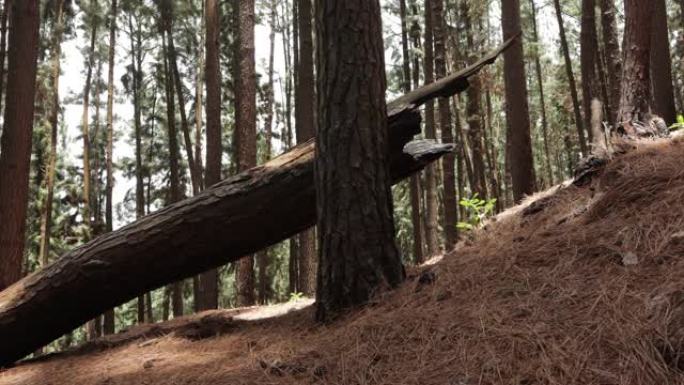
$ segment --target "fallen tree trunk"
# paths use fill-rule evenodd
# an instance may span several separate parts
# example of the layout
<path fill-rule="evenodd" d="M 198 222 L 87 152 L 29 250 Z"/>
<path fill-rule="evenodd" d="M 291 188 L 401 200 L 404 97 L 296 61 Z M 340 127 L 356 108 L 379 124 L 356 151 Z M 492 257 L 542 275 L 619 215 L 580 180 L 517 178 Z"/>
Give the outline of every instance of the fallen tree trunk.
<path fill-rule="evenodd" d="M 296 234 L 315 224 L 315 189 L 313 181 L 314 140 L 312 140 L 263 165 L 222 181 L 198 195 L 169 206 L 118 230 L 104 235 L 67 253 L 47 267 L 23 279 L 0 293 L 0 366 L 10 364 L 75 328 L 106 310 L 148 291 L 239 259 Z M 467 79 L 492 61 L 510 45 L 510 41 L 475 64 L 458 73 L 405 95 L 388 105 L 391 173 L 395 182 L 410 175 L 451 150 L 451 144 L 442 145 L 427 141 L 407 142 L 420 131 L 419 106 L 431 98 L 450 95 L 465 90 L 468 85 Z"/>

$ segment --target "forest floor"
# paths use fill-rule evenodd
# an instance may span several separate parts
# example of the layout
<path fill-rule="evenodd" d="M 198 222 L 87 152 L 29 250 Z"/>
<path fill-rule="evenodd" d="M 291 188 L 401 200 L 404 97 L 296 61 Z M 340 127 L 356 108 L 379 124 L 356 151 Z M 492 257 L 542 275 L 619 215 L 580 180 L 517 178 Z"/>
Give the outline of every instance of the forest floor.
<path fill-rule="evenodd" d="M 497 216 L 437 263 L 409 270 L 407 282 L 395 291 L 381 294 L 372 303 L 328 325 L 313 323 L 310 301 L 262 309 L 202 313 L 161 325 L 147 326 L 70 353 L 21 364 L 0 373 L 0 385 L 135 384 L 410 384 L 459 385 L 482 384 L 684 384 L 684 138 L 637 141 L 631 150 L 598 169 L 584 187 L 567 183 L 554 187 Z"/>

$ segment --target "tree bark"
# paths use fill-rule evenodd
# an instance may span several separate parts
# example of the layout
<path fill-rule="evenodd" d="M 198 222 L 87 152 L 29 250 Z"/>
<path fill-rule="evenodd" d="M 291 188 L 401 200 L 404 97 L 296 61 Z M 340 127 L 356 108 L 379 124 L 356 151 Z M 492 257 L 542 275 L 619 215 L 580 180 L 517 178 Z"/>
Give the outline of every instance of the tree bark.
<path fill-rule="evenodd" d="M 235 138 L 237 154 L 237 171 L 241 172 L 256 166 L 256 84 L 254 39 L 255 5 L 254 0 L 238 0 L 238 29 L 236 58 L 238 71 L 236 97 L 236 121 Z M 255 304 L 255 294 L 254 259 L 252 255 L 244 257 L 236 265 L 236 276 L 237 302 L 238 306 L 250 306 Z"/>
<path fill-rule="evenodd" d="M 588 148 L 585 134 L 583 121 L 580 106 L 577 88 L 567 41 L 562 15 L 562 9 L 560 4 L 560 0 L 554 0 L 554 6 L 558 22 L 561 47 L 564 59 L 566 74 L 568 81 L 572 100 L 575 123 L 577 130 L 579 147 L 582 154 L 587 156 L 588 152 Z"/>
<path fill-rule="evenodd" d="M 507 152 L 507 161 L 510 166 L 514 199 L 517 203 L 526 195 L 533 193 L 535 189 L 534 164 L 531 145 L 528 98 L 522 41 L 516 39 L 511 48 L 504 53 L 504 71 L 506 99 L 507 134 L 506 148 Z M 519 0 L 504 0 L 502 4 L 502 24 L 504 41 L 519 34 L 521 30 L 520 17 L 520 5 Z"/>
<path fill-rule="evenodd" d="M 650 106 L 651 87 L 650 78 L 650 51 L 653 3 L 636 0 L 625 0 L 625 21 L 624 58 L 622 78 L 623 79 L 618 117 L 618 130 L 632 136 L 638 134 L 635 124 L 639 122 L 648 122 L 651 113 Z"/>
<path fill-rule="evenodd" d="M 438 221 L 437 166 L 434 164 L 427 167 L 425 173 L 425 227 L 427 250 L 428 258 L 439 254 Z M 431 84 L 434 80 L 434 44 L 432 7 L 430 5 L 431 0 L 425 0 L 425 4 L 424 63 L 424 78 L 425 84 Z M 425 137 L 429 139 L 436 139 L 434 102 L 430 100 L 425 105 Z"/>
<path fill-rule="evenodd" d="M 583 123 L 584 127 L 591 127 L 591 100 L 598 95 L 595 84 L 597 80 L 596 73 L 596 63 L 595 61 L 597 48 L 595 13 L 595 0 L 582 0 L 582 12 L 580 42 L 580 58 L 582 81 L 582 98 L 584 115 L 583 116 Z M 589 143 L 592 141 L 592 130 L 587 129 Z"/>
<path fill-rule="evenodd" d="M 653 99 L 653 112 L 664 119 L 668 126 L 676 123 L 676 112 L 673 87 L 672 74 L 672 63 L 670 51 L 670 41 L 668 29 L 668 20 L 665 0 L 653 0 L 653 7 L 651 37 L 650 65 Z"/>
<path fill-rule="evenodd" d="M 453 153 L 448 153 L 442 159 L 443 194 L 444 216 L 443 229 L 445 237 L 445 250 L 450 252 L 456 245 L 458 235 L 456 226 L 458 221 L 457 202 L 455 175 L 455 158 Z M 432 0 L 432 13 L 434 33 L 435 68 L 437 80 L 446 76 L 446 26 L 442 0 Z M 450 143 L 454 141 L 453 134 L 449 97 L 440 97 L 438 101 L 439 114 L 441 134 L 441 138 L 444 143 Z M 477 77 L 473 77 L 470 81 L 476 81 Z"/>
<path fill-rule="evenodd" d="M 411 208 L 413 243 L 413 259 L 416 264 L 421 264 L 424 260 L 421 215 L 421 187 L 419 175 L 413 175 L 410 179 L 409 184 Z M 413 65 L 413 73 L 411 70 L 411 57 L 409 51 L 409 43 L 406 0 L 400 0 L 400 8 L 403 66 L 403 87 L 405 94 L 411 91 L 411 82 L 413 77 L 415 87 L 419 87 L 419 60 L 418 55 L 414 55 Z M 418 24 L 415 22 L 411 28 L 414 44 L 419 45 L 420 35 Z M 419 48 L 415 47 L 416 51 Z"/>
<path fill-rule="evenodd" d="M 230 178 L 193 197 L 169 206 L 134 223 L 102 236 L 64 255 L 45 269 L 32 274 L 0 294 L 0 341 L 0 365 L 11 363 L 81 324 L 104 310 L 133 298 L 139 294 L 240 258 L 291 236 L 315 223 L 315 188 L 313 184 L 314 144 L 310 141 L 264 165 Z M 388 104 L 388 115 L 393 180 L 397 181 L 442 155 L 451 146 L 428 146 L 427 150 L 418 148 L 411 156 L 401 155 L 404 144 L 420 131 L 418 109 L 426 100 L 463 91 L 468 86 L 467 79 L 485 65 L 493 62 L 498 54 L 508 46 L 509 42 L 474 65 L 436 83 L 420 88 Z"/>
<path fill-rule="evenodd" d="M 314 89 L 313 37 L 312 24 L 312 0 L 297 0 L 297 18 L 299 42 L 299 49 L 296 87 L 295 92 L 295 114 L 297 143 L 302 143 L 315 136 L 314 109 L 315 104 Z M 314 297 L 316 292 L 316 281 L 318 266 L 318 258 L 316 254 L 315 229 L 309 229 L 299 235 L 298 252 L 298 290 L 307 296 Z"/>
<path fill-rule="evenodd" d="M 206 0 L 205 7 L 206 39 L 206 87 L 207 97 L 205 106 L 206 118 L 206 141 L 205 184 L 207 188 L 221 181 L 221 161 L 222 153 L 221 130 L 221 86 L 219 32 L 220 8 L 217 0 Z M 198 310 L 218 309 L 218 269 L 211 269 L 200 275 L 199 282 Z"/>
<path fill-rule="evenodd" d="M 0 112 L 5 92 L 5 65 L 7 50 L 8 21 L 10 12 L 12 7 L 12 0 L 4 0 L 2 12 L 0 19 Z"/>
<path fill-rule="evenodd" d="M 601 10 L 601 20 L 604 51 L 608 77 L 609 99 L 610 106 L 612 107 L 613 115 L 608 117 L 611 124 L 616 122 L 618 106 L 619 106 L 622 68 L 622 62 L 620 52 L 620 46 L 618 38 L 617 26 L 615 14 L 616 12 L 614 0 L 601 0 L 600 4 Z"/>
<path fill-rule="evenodd" d="M 26 216 L 28 201 L 28 194 L 35 94 L 40 22 L 39 6 L 37 1 L 20 1 L 13 4 L 11 27 L 9 34 L 9 59 L 8 63 L 7 102 L 5 107 L 0 156 L 0 222 L 3 226 L 0 230 L 0 291 L 21 278 L 25 238 Z"/>
<path fill-rule="evenodd" d="M 92 230 L 91 201 L 91 193 L 90 184 L 92 179 L 90 165 L 90 155 L 91 149 L 89 123 L 90 96 L 92 83 L 93 68 L 95 64 L 95 46 L 97 35 L 97 23 L 93 23 L 90 39 L 90 46 L 88 54 L 88 65 L 83 94 L 82 133 L 83 149 L 83 209 L 82 214 L 85 223 L 88 227 L 89 234 Z M 91 9 L 95 2 L 91 0 Z"/>
<path fill-rule="evenodd" d="M 113 134 L 114 130 L 113 123 L 114 85 L 114 68 L 115 62 L 116 32 L 117 4 L 117 0 L 112 0 L 111 5 L 111 9 L 109 19 L 110 31 L 108 54 L 108 86 L 107 109 L 107 125 L 106 162 L 106 191 L 105 212 L 106 232 L 110 233 L 113 229 L 113 198 L 112 194 L 113 190 Z M 110 309 L 105 312 L 103 319 L 103 334 L 112 334 L 115 330 L 115 324 L 114 309 Z"/>

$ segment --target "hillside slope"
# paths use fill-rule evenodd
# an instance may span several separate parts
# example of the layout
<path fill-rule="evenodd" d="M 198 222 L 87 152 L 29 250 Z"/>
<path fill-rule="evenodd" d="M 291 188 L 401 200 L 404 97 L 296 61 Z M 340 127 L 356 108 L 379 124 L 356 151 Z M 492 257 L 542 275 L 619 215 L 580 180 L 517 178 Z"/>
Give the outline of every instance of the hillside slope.
<path fill-rule="evenodd" d="M 379 295 L 374 303 L 331 324 L 322 326 L 313 323 L 310 306 L 272 319 L 236 319 L 235 312 L 212 312 L 130 332 L 127 337 L 67 354 L 20 365 L 0 373 L 0 385 L 133 384 L 161 385 L 184 384 L 469 384 L 684 384 L 684 173 L 684 140 L 643 141 L 596 173 L 589 184 L 580 188 L 570 184 L 557 186 L 498 216 L 437 264 L 412 271 L 406 284 L 394 292 Z"/>

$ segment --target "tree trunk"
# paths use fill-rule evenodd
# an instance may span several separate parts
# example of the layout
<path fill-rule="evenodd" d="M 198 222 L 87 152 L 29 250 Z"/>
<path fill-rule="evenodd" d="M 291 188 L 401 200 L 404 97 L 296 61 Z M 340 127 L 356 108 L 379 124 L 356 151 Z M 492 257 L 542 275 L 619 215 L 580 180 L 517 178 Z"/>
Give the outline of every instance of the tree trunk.
<path fill-rule="evenodd" d="M 314 113 L 315 102 L 314 91 L 313 38 L 312 23 L 312 0 L 297 0 L 297 18 L 299 42 L 299 49 L 296 87 L 295 92 L 295 112 L 297 143 L 302 143 L 315 136 Z M 315 229 L 309 229 L 299 235 L 298 249 L 299 254 L 297 259 L 298 265 L 298 290 L 307 296 L 314 297 L 316 292 L 316 281 L 318 266 L 318 259 L 316 253 Z"/>
<path fill-rule="evenodd" d="M 423 243 L 421 217 L 421 187 L 419 175 L 415 175 L 410 178 L 409 184 L 412 222 L 413 244 L 413 258 L 416 264 L 420 264 L 424 261 L 423 248 Z M 411 88 L 412 75 L 413 75 L 414 85 L 417 88 L 419 84 L 419 60 L 418 55 L 414 55 L 414 62 L 413 73 L 411 70 L 409 49 L 406 0 L 400 0 L 400 8 L 402 47 L 403 65 L 403 88 L 405 93 L 410 92 Z M 414 37 L 413 39 L 414 43 L 419 45 L 420 35 L 418 24 L 416 22 L 411 28 L 411 33 Z"/>
<path fill-rule="evenodd" d="M 425 227 L 427 250 L 428 258 L 439 254 L 438 221 L 437 171 L 437 165 L 429 165 L 425 172 L 425 204 L 426 208 L 425 213 Z M 425 30 L 424 37 L 425 41 L 424 48 L 424 78 L 425 84 L 431 84 L 434 80 L 433 19 L 430 3 L 431 0 L 425 0 Z M 431 100 L 425 104 L 425 137 L 429 139 L 436 139 L 434 102 Z"/>
<path fill-rule="evenodd" d="M 239 173 L 256 166 L 256 83 L 254 37 L 255 9 L 254 0 L 238 0 L 238 32 L 236 57 L 238 65 L 238 72 L 236 98 L 236 123 L 235 138 L 237 153 L 237 167 Z M 254 259 L 251 255 L 240 260 L 236 267 L 236 278 L 237 300 L 238 306 L 250 306 L 255 304 Z"/>
<path fill-rule="evenodd" d="M 653 8 L 651 38 L 650 66 L 653 97 L 653 112 L 664 119 L 668 126 L 676 123 L 676 114 L 672 76 L 672 62 L 670 52 L 670 41 L 668 29 L 668 20 L 665 0 L 653 0 Z"/>
<path fill-rule="evenodd" d="M 52 81 L 52 100 L 49 119 L 50 128 L 49 147 L 49 151 L 46 167 L 47 172 L 46 187 L 46 194 L 41 215 L 39 259 L 42 267 L 46 266 L 49 262 L 49 253 L 52 223 L 52 207 L 54 195 L 54 189 L 56 168 L 57 150 L 57 139 L 59 126 L 60 99 L 59 96 L 59 84 L 61 56 L 61 47 L 64 24 L 63 19 L 63 0 L 59 0 L 54 4 L 55 18 L 55 26 L 53 32 L 51 73 Z"/>
<path fill-rule="evenodd" d="M 92 77 L 95 58 L 95 46 L 97 35 L 97 23 L 93 23 L 90 41 L 89 56 L 89 60 L 83 94 L 82 134 L 83 146 L 83 209 L 82 213 L 83 219 L 88 229 L 89 234 L 92 232 L 91 199 L 91 191 L 90 186 L 91 180 L 90 157 L 91 146 L 90 142 L 89 121 L 90 95 L 92 83 Z M 91 7 L 95 2 L 91 0 Z"/>
<path fill-rule="evenodd" d="M 445 250 L 450 251 L 455 247 L 457 240 L 457 225 L 458 219 L 455 182 L 455 158 L 453 153 L 448 153 L 442 159 L 442 170 L 444 194 L 443 198 L 444 212 L 444 219 L 443 228 L 445 236 Z M 435 66 L 436 76 L 438 80 L 446 76 L 446 25 L 444 17 L 443 6 L 442 0 L 431 0 L 434 35 Z M 453 130 L 451 120 L 449 97 L 440 97 L 438 101 L 441 136 L 442 142 L 447 143 L 453 142 Z M 470 80 L 475 81 L 478 77 L 474 77 Z"/>
<path fill-rule="evenodd" d="M 509 163 L 512 180 L 513 194 L 515 202 L 520 202 L 523 197 L 534 192 L 535 187 L 534 164 L 531 145 L 528 98 L 524 61 L 523 48 L 521 40 L 515 40 L 512 47 L 504 53 L 504 72 L 506 95 L 507 139 L 506 143 L 507 161 Z M 504 40 L 508 39 L 519 34 L 521 30 L 520 17 L 520 5 L 519 0 L 502 1 L 502 24 Z"/>
<path fill-rule="evenodd" d="M 582 155 L 588 155 L 588 149 L 580 107 L 577 88 L 567 41 L 562 15 L 560 0 L 554 0 L 554 5 L 558 23 L 560 40 L 565 64 L 566 74 L 568 80 L 573 106 L 574 117 L 578 135 L 578 141 Z"/>
<path fill-rule="evenodd" d="M 173 204 L 182 200 L 182 195 L 179 166 L 179 148 L 177 138 L 177 132 L 175 118 L 175 97 L 173 81 L 173 74 L 170 65 L 170 55 L 168 54 L 165 36 L 163 34 L 162 42 L 165 60 L 164 63 L 164 82 L 166 97 L 167 126 L 168 134 L 169 162 L 170 177 L 169 178 L 169 194 L 167 204 Z M 171 298 L 173 314 L 174 317 L 182 316 L 184 311 L 183 306 L 183 281 L 173 283 Z"/>
<path fill-rule="evenodd" d="M 112 194 L 113 190 L 113 134 L 114 130 L 113 125 L 114 83 L 114 74 L 116 37 L 117 0 L 112 0 L 110 18 L 110 31 L 108 54 L 108 87 L 107 110 L 107 125 L 106 162 L 106 191 L 105 212 L 106 232 L 110 233 L 113 229 L 113 198 Z M 114 308 L 105 312 L 103 319 L 103 335 L 112 334 L 115 330 L 115 323 Z"/>
<path fill-rule="evenodd" d="M 482 199 L 486 199 L 488 196 L 486 184 L 485 169 L 485 165 L 483 153 L 482 138 L 483 130 L 482 126 L 481 97 L 481 83 L 479 77 L 474 77 L 470 80 L 471 84 L 467 91 L 467 103 L 466 107 L 467 117 L 467 121 L 469 128 L 468 133 L 472 158 L 473 176 L 471 186 L 471 191 L 476 194 Z M 470 8 L 467 2 L 461 2 L 462 14 L 467 43 L 467 47 L 471 54 L 468 59 L 472 59 L 477 51 L 474 41 L 472 27 L 471 13 Z"/>
<path fill-rule="evenodd" d="M 30 166 L 32 134 L 33 130 L 34 100 L 36 85 L 36 74 L 39 40 L 39 30 L 40 18 L 38 1 L 20 1 L 13 4 L 11 28 L 9 35 L 9 59 L 8 64 L 7 101 L 5 109 L 0 156 L 0 222 L 3 226 L 0 230 L 0 291 L 21 278 L 24 249 Z"/>
<path fill-rule="evenodd" d="M 537 14 L 536 7 L 534 0 L 530 0 L 530 7 L 532 14 L 533 39 L 535 46 L 535 51 L 534 55 L 535 63 L 535 68 L 541 114 L 543 143 L 546 168 L 546 175 L 549 187 L 554 184 L 551 162 L 551 157 L 549 149 L 548 126 L 548 122 L 546 112 L 546 106 L 544 94 L 544 89 L 541 62 L 539 49 L 540 45 L 537 27 Z"/>
<path fill-rule="evenodd" d="M 630 135 L 638 135 L 635 123 L 648 121 L 651 113 L 650 106 L 650 51 L 653 3 L 636 0 L 625 0 L 625 19 L 624 58 L 622 78 L 623 80 L 618 118 L 618 130 Z"/>
<path fill-rule="evenodd" d="M 0 345 L 0 365 L 11 363 L 83 323 L 105 309 L 133 298 L 139 294 L 240 258 L 291 236 L 315 223 L 315 188 L 313 184 L 313 167 L 314 145 L 310 141 L 262 166 L 228 179 L 198 195 L 167 207 L 134 223 L 102 236 L 64 255 L 48 267 L 29 276 L 9 289 L 0 293 L 0 340 L 7 342 Z M 443 154 L 450 146 L 431 145 L 406 147 L 411 156 L 401 155 L 404 144 L 420 131 L 418 109 L 426 101 L 439 95 L 448 95 L 463 91 L 467 86 L 467 79 L 488 63 L 492 63 L 499 54 L 510 45 L 510 41 L 474 65 L 437 83 L 420 88 L 390 103 L 387 109 L 392 160 L 391 167 L 394 182 L 409 175 Z"/>
<path fill-rule="evenodd" d="M 206 141 L 205 184 L 207 188 L 221 181 L 221 161 L 222 153 L 221 130 L 221 86 L 219 32 L 220 9 L 218 0 L 206 0 L 205 5 L 206 40 L 206 88 L 207 96 L 205 108 L 206 116 Z M 200 275 L 199 286 L 198 310 L 218 309 L 218 269 L 212 269 Z"/>
<path fill-rule="evenodd" d="M 591 102 L 593 98 L 598 96 L 596 90 L 596 63 L 595 61 L 597 48 L 596 43 L 595 0 L 582 0 L 582 12 L 580 42 L 580 59 L 582 79 L 582 96 L 584 115 L 583 123 L 584 127 L 591 127 Z M 592 130 L 587 129 L 588 137 L 588 141 L 592 143 Z"/>
<path fill-rule="evenodd" d="M 616 12 L 614 0 L 600 0 L 601 12 L 601 19 L 604 53 L 608 75 L 609 101 L 614 115 L 607 117 L 612 125 L 616 120 L 620 96 L 622 65 L 616 20 L 615 16 Z"/>

